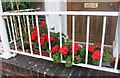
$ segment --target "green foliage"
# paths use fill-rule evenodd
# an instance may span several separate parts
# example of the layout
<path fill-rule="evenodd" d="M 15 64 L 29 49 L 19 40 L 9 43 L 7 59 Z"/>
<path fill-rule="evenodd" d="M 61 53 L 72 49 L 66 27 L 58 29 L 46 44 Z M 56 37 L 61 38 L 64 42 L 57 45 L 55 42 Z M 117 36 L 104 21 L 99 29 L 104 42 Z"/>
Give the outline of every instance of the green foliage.
<path fill-rule="evenodd" d="M 85 61 L 85 52 L 84 48 L 79 48 L 75 57 L 74 63 L 75 61 L 76 64 L 80 63 L 84 63 Z"/>
<path fill-rule="evenodd" d="M 28 39 L 28 33 L 24 33 L 23 35 L 23 39 L 26 39 L 24 40 Z"/>
<path fill-rule="evenodd" d="M 71 55 L 67 57 L 66 60 L 65 67 L 69 68 L 72 67 L 72 55 Z"/>
<path fill-rule="evenodd" d="M 104 52 L 103 61 L 108 62 L 110 60 L 110 56 L 109 51 L 106 51 Z"/>
<path fill-rule="evenodd" d="M 44 28 L 39 28 L 39 32 L 41 32 L 41 36 L 45 36 L 43 35 L 48 34 L 48 31 L 47 26 L 42 27 Z"/>
<path fill-rule="evenodd" d="M 88 56 L 88 63 L 91 64 L 93 64 L 91 63 L 95 61 L 92 61 L 92 53 L 89 53 Z"/>
<path fill-rule="evenodd" d="M 78 52 L 80 55 L 81 56 L 85 56 L 85 52 L 84 48 L 80 48 L 79 47 Z"/>
<path fill-rule="evenodd" d="M 34 42 L 34 47 L 35 49 L 39 49 L 39 47 L 38 42 L 37 44 L 35 40 Z"/>
<path fill-rule="evenodd" d="M 11 11 L 11 9 L 12 11 L 11 6 L 9 2 L 4 2 L 3 4 L 2 2 L 3 10 L 4 11 Z"/>
<path fill-rule="evenodd" d="M 70 42 L 65 42 L 64 41 L 63 46 L 68 46 L 66 47 L 70 48 Z"/>
<path fill-rule="evenodd" d="M 55 40 L 51 42 L 51 45 L 52 47 L 56 45 L 56 44 L 60 46 L 60 33 L 58 32 L 59 33 L 52 32 L 51 31 L 50 36 L 52 36 L 56 39 Z M 65 41 L 65 38 L 63 32 L 62 34 L 62 43 L 66 42 Z M 53 29 L 54 29 L 54 28 L 53 27 Z"/>
<path fill-rule="evenodd" d="M 31 7 L 31 3 L 25 2 L 17 2 L 17 5 L 16 6 L 16 2 L 12 2 L 13 4 L 14 11 L 15 10 L 17 10 L 17 6 L 18 5 L 20 10 L 23 9 L 29 9 Z M 3 10 L 4 11 L 12 11 L 13 10 L 11 6 L 11 3 L 9 2 L 2 2 Z"/>
<path fill-rule="evenodd" d="M 93 64 L 98 65 L 99 64 L 99 60 L 94 60 L 92 59 Z"/>
<path fill-rule="evenodd" d="M 74 63 L 76 64 L 81 63 L 83 59 L 80 55 L 76 55 L 75 58 Z"/>
<path fill-rule="evenodd" d="M 28 33 L 23 33 L 23 40 L 24 44 L 28 44 Z"/>
<path fill-rule="evenodd" d="M 48 48 L 49 50 L 48 45 L 43 45 L 45 46 L 41 46 L 41 49 L 44 51 L 48 50 Z"/>
<path fill-rule="evenodd" d="M 55 63 L 59 63 L 61 60 L 60 54 L 62 53 L 58 52 L 54 54 L 53 55 L 53 59 Z"/>

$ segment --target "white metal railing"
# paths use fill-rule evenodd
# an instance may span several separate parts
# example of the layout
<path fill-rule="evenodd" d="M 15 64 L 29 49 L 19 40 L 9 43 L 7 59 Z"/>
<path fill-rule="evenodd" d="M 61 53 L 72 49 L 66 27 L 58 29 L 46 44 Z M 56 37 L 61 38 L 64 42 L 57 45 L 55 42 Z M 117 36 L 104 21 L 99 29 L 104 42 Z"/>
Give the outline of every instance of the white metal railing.
<path fill-rule="evenodd" d="M 49 20 L 49 15 L 57 15 L 59 16 L 59 20 L 58 18 L 60 25 L 59 23 L 60 29 L 60 47 L 62 47 L 62 29 L 61 20 L 61 16 L 65 15 L 67 16 L 69 16 L 67 15 L 72 16 L 72 48 L 73 46 L 72 53 L 72 60 L 74 60 L 74 50 L 75 34 L 75 20 L 76 22 L 75 18 L 76 14 L 78 17 L 78 15 L 83 16 L 87 16 L 87 25 L 86 42 L 86 51 L 85 64 L 74 64 L 73 62 L 73 65 L 85 67 L 95 69 L 102 70 L 106 71 L 111 72 L 119 73 L 117 67 L 118 61 L 117 59 L 115 65 L 117 65 L 113 68 L 102 67 L 103 53 L 105 37 L 106 25 L 106 17 L 111 16 L 118 16 L 118 12 L 111 12 L 103 11 L 105 12 L 99 11 L 69 11 L 65 12 L 30 12 L 14 13 L 2 13 L 2 16 L 6 16 L 8 18 L 4 19 L 7 20 L 8 32 L 10 36 L 10 41 L 13 41 L 14 42 L 15 50 L 10 49 L 9 51 L 12 52 L 21 54 L 34 57 L 38 58 L 42 58 L 48 60 L 53 61 L 51 54 L 52 53 L 49 53 L 49 57 L 43 56 L 42 56 L 41 52 L 40 35 L 38 35 L 38 41 L 40 54 L 39 55 L 35 55 L 33 52 L 32 44 L 30 34 L 30 17 L 31 15 L 33 20 L 33 16 L 35 17 L 38 34 L 39 34 L 39 28 L 38 24 L 39 20 L 38 16 L 40 15 L 44 15 L 46 18 L 46 20 L 48 28 L 48 34 L 49 46 L 49 50 L 51 50 L 50 35 L 50 28 L 48 18 Z M 91 16 L 102 16 L 103 18 L 103 26 L 101 47 L 101 54 L 99 66 L 89 65 L 88 62 L 88 53 L 89 37 L 90 21 Z M 25 29 L 27 30 L 24 32 L 28 32 L 30 44 L 30 49 L 31 53 L 29 53 L 25 52 L 24 46 L 23 37 L 21 29 L 20 17 L 22 17 L 22 15 L 25 19 L 23 19 L 26 24 Z M 13 17 L 17 17 L 18 26 L 20 34 L 19 38 L 20 38 L 22 45 L 22 52 L 20 51 L 18 51 L 17 46 L 17 38 L 15 36 L 16 34 L 13 22 Z M 32 21 L 32 25 L 34 28 L 34 21 Z M 116 59 L 120 58 L 117 56 L 116 56 Z M 64 63 L 66 62 L 62 60 L 62 63 Z M 26 20 L 26 23 L 25 21 Z M 62 59 L 62 56 L 61 57 Z"/>
<path fill-rule="evenodd" d="M 83 11 L 64 11 L 62 12 L 29 12 L 15 13 L 4 13 L 1 15 L 49 15 L 53 14 L 54 16 L 54 14 L 61 15 L 86 15 L 99 16 L 118 16 L 118 12 L 113 12 L 103 11 L 105 12 L 101 11 L 87 11 L 89 12 Z"/>

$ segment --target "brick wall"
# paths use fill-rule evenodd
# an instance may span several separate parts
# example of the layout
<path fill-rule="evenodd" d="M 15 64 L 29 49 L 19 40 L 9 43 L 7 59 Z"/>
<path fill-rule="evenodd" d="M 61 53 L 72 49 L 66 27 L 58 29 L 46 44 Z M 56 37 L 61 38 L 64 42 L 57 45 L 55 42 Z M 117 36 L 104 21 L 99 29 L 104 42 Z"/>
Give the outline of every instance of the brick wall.
<path fill-rule="evenodd" d="M 18 77 L 23 78 L 23 77 L 28 78 L 61 78 L 68 77 L 73 78 L 80 77 L 78 78 L 88 77 L 88 76 L 92 78 L 93 76 L 96 77 L 104 76 L 106 77 L 113 76 L 117 78 L 117 77 L 120 78 L 120 74 L 116 74 L 100 71 L 89 69 L 84 68 L 80 67 L 73 66 L 72 68 L 66 68 L 65 69 L 64 64 L 57 64 L 53 62 L 47 61 L 42 59 L 38 59 L 26 56 L 20 55 L 18 55 L 14 58 L 12 58 L 8 60 L 2 59 L 1 63 L 0 61 L 0 67 L 1 65 L 0 69 L 2 70 L 2 73 L 0 73 L 1 74 L 3 75 L 3 78 L 10 78 L 8 77 L 13 78 L 20 78 Z"/>

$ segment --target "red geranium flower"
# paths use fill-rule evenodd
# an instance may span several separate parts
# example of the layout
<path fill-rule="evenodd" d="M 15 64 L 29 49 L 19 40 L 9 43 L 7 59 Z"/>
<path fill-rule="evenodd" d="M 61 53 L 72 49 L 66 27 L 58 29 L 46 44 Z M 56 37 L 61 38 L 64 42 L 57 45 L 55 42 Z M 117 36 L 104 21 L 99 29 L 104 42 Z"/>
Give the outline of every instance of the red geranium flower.
<path fill-rule="evenodd" d="M 59 51 L 63 54 L 62 55 L 68 54 L 69 49 L 68 48 L 67 46 L 62 46 Z"/>
<path fill-rule="evenodd" d="M 45 38 L 46 37 L 42 36 L 40 38 L 41 45 L 44 45 L 44 42 Z"/>
<path fill-rule="evenodd" d="M 89 45 L 88 50 L 89 52 L 93 52 L 95 48 L 95 46 L 91 45 Z"/>
<path fill-rule="evenodd" d="M 45 34 L 44 36 L 47 42 L 49 42 L 48 39 L 48 34 Z M 50 36 L 50 42 L 55 40 L 56 39 L 52 36 Z"/>
<path fill-rule="evenodd" d="M 46 27 L 46 21 L 45 23 L 44 21 L 40 23 L 40 27 L 43 28 L 45 25 Z"/>
<path fill-rule="evenodd" d="M 43 46 L 45 41 L 45 37 L 44 36 L 40 36 L 40 40 L 41 46 Z M 36 42 L 38 42 L 38 38 L 37 37 Z"/>
<path fill-rule="evenodd" d="M 37 26 L 34 26 L 33 30 L 36 31 L 37 30 Z"/>
<path fill-rule="evenodd" d="M 95 50 L 93 53 L 92 58 L 95 60 L 100 60 L 100 50 Z"/>
<path fill-rule="evenodd" d="M 52 36 L 50 36 L 50 41 L 54 41 L 56 39 Z"/>
<path fill-rule="evenodd" d="M 36 30 L 34 31 L 33 31 L 31 35 L 31 39 L 32 41 L 37 39 L 38 35 L 37 34 L 37 30 Z"/>
<path fill-rule="evenodd" d="M 76 55 L 77 54 L 77 50 L 78 50 L 80 46 L 76 43 L 74 43 L 74 54 Z M 70 47 L 72 50 L 72 45 Z"/>
<path fill-rule="evenodd" d="M 57 46 L 56 44 L 52 49 L 52 53 L 54 53 L 58 52 L 59 48 L 58 44 Z"/>

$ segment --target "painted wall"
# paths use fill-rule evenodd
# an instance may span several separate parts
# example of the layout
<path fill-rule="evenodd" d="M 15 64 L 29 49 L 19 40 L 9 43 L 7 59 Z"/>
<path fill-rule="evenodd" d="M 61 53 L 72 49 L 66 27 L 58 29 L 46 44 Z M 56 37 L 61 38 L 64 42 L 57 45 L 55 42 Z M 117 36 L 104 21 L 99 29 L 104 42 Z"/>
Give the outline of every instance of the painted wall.
<path fill-rule="evenodd" d="M 48 1 L 50 2 L 46 2 L 49 0 L 45 0 L 45 11 L 48 12 L 53 12 L 66 11 L 67 10 L 67 6 L 65 2 L 60 2 L 57 0 L 52 0 L 52 2 Z M 59 17 L 58 15 L 50 15 L 48 21 L 49 24 L 51 28 L 55 26 L 55 31 L 58 32 L 60 31 L 60 27 L 59 24 L 60 26 Z M 66 20 L 67 20 L 66 16 L 62 16 L 62 20 L 61 18 L 62 24 L 62 32 L 66 34 L 67 30 Z"/>

